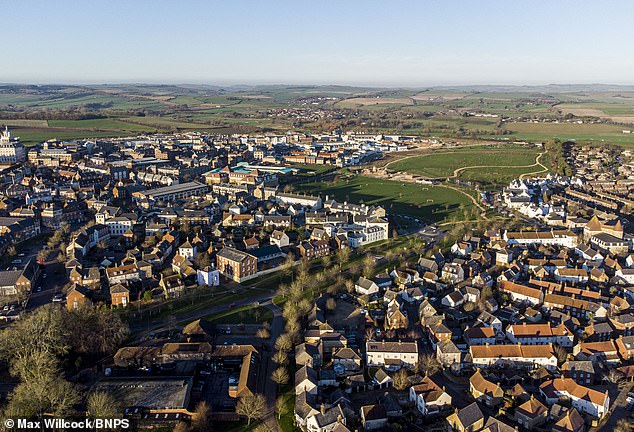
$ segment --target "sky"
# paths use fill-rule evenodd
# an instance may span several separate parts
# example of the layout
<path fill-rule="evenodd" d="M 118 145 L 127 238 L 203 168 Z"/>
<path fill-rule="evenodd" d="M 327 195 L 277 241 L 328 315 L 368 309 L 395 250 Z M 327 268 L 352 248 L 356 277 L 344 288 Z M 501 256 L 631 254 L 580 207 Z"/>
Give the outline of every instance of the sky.
<path fill-rule="evenodd" d="M 327 84 L 414 87 L 441 85 L 499 84 L 517 85 L 606 83 L 634 85 L 634 3 L 630 0 L 583 1 L 551 0 L 516 1 L 400 0 L 331 0 L 230 0 L 220 1 L 172 0 L 89 0 L 1 0 L 0 83 L 113 83 L 284 84 Z"/>

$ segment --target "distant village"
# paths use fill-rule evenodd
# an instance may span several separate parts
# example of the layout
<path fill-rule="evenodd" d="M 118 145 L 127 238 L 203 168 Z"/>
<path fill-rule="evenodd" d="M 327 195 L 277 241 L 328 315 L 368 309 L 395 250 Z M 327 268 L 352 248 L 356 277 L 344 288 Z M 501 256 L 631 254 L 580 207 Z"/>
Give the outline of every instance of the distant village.
<path fill-rule="evenodd" d="M 186 323 L 179 332 L 118 349 L 94 388 L 117 395 L 127 416 L 146 426 L 171 425 L 192 418 L 195 402 L 208 402 L 217 421 L 234 421 L 246 415 L 238 401 L 276 390 L 270 372 L 288 367 L 288 378 L 274 377 L 276 384 L 292 386 L 292 416 L 298 429 L 314 432 L 366 430 L 409 430 L 509 432 L 519 430 L 570 432 L 615 428 L 617 418 L 626 418 L 634 405 L 634 393 L 629 394 L 634 376 L 634 259 L 632 235 L 628 231 L 634 166 L 628 153 L 577 145 L 567 156 L 575 175 L 516 179 L 500 192 L 482 192 L 482 203 L 515 217 L 524 228 L 494 227 L 453 239 L 450 248 L 442 251 L 432 241 L 411 252 L 414 259 L 397 262 L 368 248 L 393 241 L 389 214 L 380 206 L 341 201 L 329 196 L 290 193 L 283 186 L 302 179 L 301 166 L 351 167 L 381 158 L 386 153 L 406 150 L 416 143 L 413 137 L 356 134 L 224 136 L 181 134 L 68 142 L 49 141 L 27 149 L 6 129 L 0 139 L 3 190 L 0 245 L 8 267 L 0 272 L 0 296 L 10 299 L 1 314 L 5 322 L 16 321 L 35 295 L 72 310 L 95 304 L 120 309 L 139 303 L 177 299 L 196 287 L 239 286 L 288 267 L 305 266 L 357 251 L 370 264 L 346 286 L 310 297 L 308 311 L 288 344 L 281 343 L 271 324 L 219 325 L 200 319 Z M 55 260 L 61 272 L 49 274 L 42 267 Z M 282 408 L 267 400 L 269 411 L 282 413 Z M 340 267 L 337 273 L 344 278 L 353 273 Z M 34 246 L 46 231 L 48 240 Z"/>

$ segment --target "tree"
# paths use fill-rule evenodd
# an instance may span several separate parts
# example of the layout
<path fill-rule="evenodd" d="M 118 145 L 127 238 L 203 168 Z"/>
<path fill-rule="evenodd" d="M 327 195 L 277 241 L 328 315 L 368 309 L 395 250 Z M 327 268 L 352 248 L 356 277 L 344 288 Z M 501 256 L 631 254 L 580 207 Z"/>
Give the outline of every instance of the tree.
<path fill-rule="evenodd" d="M 87 414 L 89 417 L 94 419 L 115 418 L 121 415 L 121 404 L 113 397 L 111 393 L 103 392 L 95 392 L 90 394 L 87 401 Z"/>
<path fill-rule="evenodd" d="M 401 391 L 406 389 L 409 387 L 410 383 L 408 377 L 408 375 L 405 369 L 401 368 L 396 372 L 392 378 L 393 378 L 393 384 L 394 388 Z"/>
<path fill-rule="evenodd" d="M 259 328 L 256 333 L 256 337 L 260 338 L 261 339 L 269 339 L 271 335 L 270 336 L 270 331 L 266 328 Z"/>
<path fill-rule="evenodd" d="M 211 407 L 204 401 L 202 401 L 197 404 L 196 408 L 192 417 L 192 427 L 195 431 L 200 432 L 204 432 L 211 431 L 213 428 Z"/>
<path fill-rule="evenodd" d="M 564 364 L 562 363 L 566 362 L 568 355 L 568 351 L 567 353 L 566 349 L 559 345 L 553 345 L 553 349 L 554 353 L 556 356 L 559 364 Z"/>
<path fill-rule="evenodd" d="M 16 246 L 10 245 L 6 250 L 6 252 L 10 258 L 13 258 L 16 254 L 17 256 L 17 251 L 15 247 Z"/>
<path fill-rule="evenodd" d="M 277 351 L 272 357 L 272 359 L 276 364 L 281 365 L 286 365 L 288 362 L 288 355 L 283 351 Z"/>
<path fill-rule="evenodd" d="M 374 275 L 375 269 L 375 265 L 374 258 L 370 255 L 366 255 L 366 256 L 363 261 L 363 269 L 362 273 L 365 278 L 372 278 Z"/>
<path fill-rule="evenodd" d="M 86 353 L 91 354 L 95 353 L 104 354 L 114 352 L 125 339 L 129 332 L 127 325 L 123 323 L 119 315 L 106 310 L 98 309 L 90 305 L 78 309 L 74 309 L 65 313 L 65 324 L 71 332 L 73 336 L 70 340 L 71 345 L 74 350 L 79 353 Z"/>
<path fill-rule="evenodd" d="M 278 415 L 278 419 L 279 419 L 284 415 L 288 414 L 289 412 L 289 408 L 284 397 L 285 396 L 279 396 L 276 400 L 275 407 L 275 411 L 276 411 Z"/>
<path fill-rule="evenodd" d="M 614 430 L 614 432 L 629 432 L 633 431 L 631 426 L 626 419 L 622 418 L 620 419 L 619 419 Z"/>
<path fill-rule="evenodd" d="M 238 402 L 236 406 L 236 413 L 247 418 L 248 425 L 250 426 L 252 419 L 259 419 L 263 417 L 265 413 L 266 402 L 264 396 L 260 394 L 254 394 L 241 397 Z"/>
<path fill-rule="evenodd" d="M 481 291 L 480 299 L 484 302 L 491 298 L 493 295 L 492 288 L 488 286 L 484 286 Z"/>
<path fill-rule="evenodd" d="M 287 333 L 284 333 L 279 336 L 275 343 L 275 348 L 280 351 L 289 352 L 292 347 L 292 340 L 291 336 Z"/>
<path fill-rule="evenodd" d="M 199 269 L 203 269 L 209 266 L 210 266 L 211 263 L 209 255 L 205 252 L 202 252 L 198 253 L 195 259 L 195 263 L 196 265 Z"/>
<path fill-rule="evenodd" d="M 322 257 L 322 264 L 324 268 L 329 268 L 332 263 L 332 259 L 330 255 L 326 255 Z"/>
<path fill-rule="evenodd" d="M 279 367 L 273 371 L 272 376 L 272 380 L 279 386 L 287 384 L 289 381 L 289 375 L 285 367 Z"/>
<path fill-rule="evenodd" d="M 353 281 L 349 279 L 347 279 L 344 283 L 346 290 L 350 293 L 354 292 L 354 285 L 355 285 Z"/>
<path fill-rule="evenodd" d="M 350 257 L 350 252 L 349 248 L 345 247 L 347 248 L 341 248 L 337 250 L 336 255 L 336 259 L 340 270 L 348 261 Z"/>
<path fill-rule="evenodd" d="M 613 384 L 617 384 L 621 383 L 624 379 L 624 376 L 615 369 L 610 369 L 608 373 L 606 374 L 604 378 L 609 382 Z"/>
<path fill-rule="evenodd" d="M 417 365 L 417 369 L 422 375 L 429 376 L 433 375 L 441 369 L 441 365 L 433 354 L 423 354 L 419 356 Z"/>

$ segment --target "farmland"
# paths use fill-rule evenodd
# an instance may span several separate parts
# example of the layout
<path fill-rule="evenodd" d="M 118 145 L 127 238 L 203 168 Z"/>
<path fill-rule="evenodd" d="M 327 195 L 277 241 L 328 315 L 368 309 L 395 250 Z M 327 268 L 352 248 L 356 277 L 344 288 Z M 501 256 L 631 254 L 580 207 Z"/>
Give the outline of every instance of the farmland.
<path fill-rule="evenodd" d="M 324 198 L 328 195 L 342 201 L 381 205 L 391 214 L 405 215 L 421 219 L 427 222 L 435 222 L 445 219 L 465 219 L 465 212 L 474 211 L 474 206 L 469 198 L 457 191 L 440 186 L 425 186 L 361 176 L 350 175 L 341 177 L 332 182 L 324 182 L 304 183 L 297 186 L 299 192 L 319 194 Z"/>

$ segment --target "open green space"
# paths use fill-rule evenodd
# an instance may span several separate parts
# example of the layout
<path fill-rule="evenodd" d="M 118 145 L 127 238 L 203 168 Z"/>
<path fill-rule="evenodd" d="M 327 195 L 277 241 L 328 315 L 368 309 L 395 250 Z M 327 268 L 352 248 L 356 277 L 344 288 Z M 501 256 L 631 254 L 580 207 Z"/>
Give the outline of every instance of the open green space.
<path fill-rule="evenodd" d="M 512 178 L 521 174 L 541 170 L 540 166 L 532 166 L 538 153 L 536 149 L 509 146 L 500 148 L 476 148 L 445 152 L 434 153 L 406 158 L 389 164 L 388 169 L 396 171 L 401 171 L 432 178 L 444 178 L 453 176 L 457 169 L 465 168 L 457 173 L 459 177 L 471 180 L 490 181 L 498 180 L 502 176 Z M 483 167 L 481 166 L 496 167 L 500 168 L 473 168 L 465 169 L 469 167 Z"/>
<path fill-rule="evenodd" d="M 273 314 L 271 310 L 262 306 L 249 305 L 226 311 L 221 313 L 206 317 L 207 320 L 216 324 L 258 324 L 266 322 L 271 322 L 273 318 Z"/>
<path fill-rule="evenodd" d="M 155 132 L 156 128 L 149 126 L 120 121 L 118 120 L 105 118 L 103 119 L 69 120 L 49 120 L 48 123 L 49 127 L 54 128 L 90 129 L 101 130 L 126 131 L 134 131 Z"/>
<path fill-rule="evenodd" d="M 520 139 L 532 141 L 544 141 L 555 138 L 563 140 L 571 140 L 581 142 L 587 141 L 634 145 L 634 134 L 624 134 L 622 130 L 630 128 L 625 126 L 599 123 L 597 124 L 557 123 L 509 123 L 505 125 L 506 130 L 511 131 L 511 137 L 514 139 Z"/>
<path fill-rule="evenodd" d="M 324 199 L 326 195 L 339 201 L 362 203 L 369 205 L 379 205 L 385 208 L 388 213 L 395 215 L 405 215 L 421 219 L 428 222 L 435 222 L 452 217 L 461 217 L 465 210 L 472 208 L 473 204 L 469 198 L 459 192 L 440 186 L 422 185 L 379 179 L 363 176 L 347 176 L 347 178 L 342 177 L 332 182 L 313 182 L 297 185 L 297 189 L 301 192 L 320 194 Z"/>

